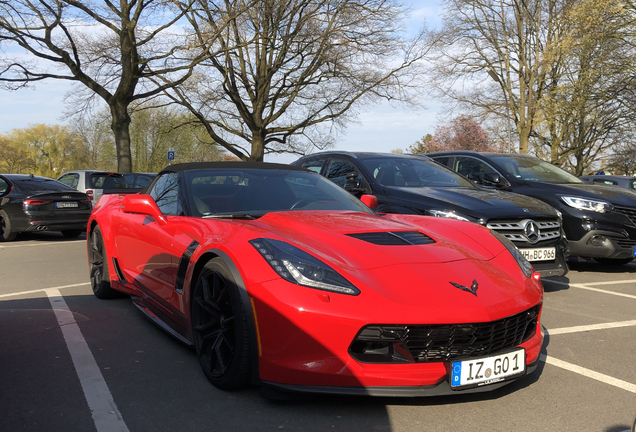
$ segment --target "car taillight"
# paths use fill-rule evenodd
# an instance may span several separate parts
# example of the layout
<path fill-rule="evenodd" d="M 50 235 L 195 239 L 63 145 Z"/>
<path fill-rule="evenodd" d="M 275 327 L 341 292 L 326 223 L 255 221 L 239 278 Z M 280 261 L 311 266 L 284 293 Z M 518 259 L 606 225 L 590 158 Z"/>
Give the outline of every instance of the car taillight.
<path fill-rule="evenodd" d="M 88 190 L 85 192 L 89 197 L 90 201 L 92 201 L 94 199 L 93 194 L 94 193 L 93 190 Z"/>
<path fill-rule="evenodd" d="M 51 200 L 31 199 L 25 199 L 22 203 L 26 206 L 33 206 L 46 204 L 51 202 Z"/>

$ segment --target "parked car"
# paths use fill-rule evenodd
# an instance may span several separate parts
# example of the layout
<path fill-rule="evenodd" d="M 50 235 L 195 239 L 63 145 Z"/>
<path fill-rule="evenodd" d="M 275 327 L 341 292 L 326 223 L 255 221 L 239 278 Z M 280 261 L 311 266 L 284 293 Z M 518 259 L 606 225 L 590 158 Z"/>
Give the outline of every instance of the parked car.
<path fill-rule="evenodd" d="M 479 225 L 451 219 L 392 214 L 379 216 L 353 196 L 317 174 L 289 165 L 241 162 L 172 164 L 160 173 L 145 194 L 103 196 L 94 208 L 89 225 L 88 255 L 92 289 L 99 299 L 111 296 L 114 290 L 132 294 L 132 300 L 149 318 L 183 342 L 192 345 L 205 375 L 216 387 L 228 390 L 252 384 L 288 391 L 387 396 L 458 394 L 491 390 L 530 374 L 538 365 L 543 336 L 540 321 L 543 293 L 540 277 L 509 240 Z M 373 197 L 362 196 L 362 200 L 373 206 Z"/>
<path fill-rule="evenodd" d="M 479 223 L 503 235 L 514 243 L 542 276 L 561 276 L 568 272 L 567 262 L 568 248 L 561 226 L 561 218 L 558 212 L 544 202 L 517 194 L 482 188 L 428 158 L 404 155 L 375 153 L 360 153 L 329 151 L 306 156 L 292 163 L 319 173 L 346 190 L 357 195 L 372 194 L 378 198 L 377 212 L 427 215 L 457 219 Z"/>
<path fill-rule="evenodd" d="M 579 177 L 580 179 L 591 182 L 597 184 L 613 185 L 629 189 L 634 190 L 636 189 L 636 177 L 628 176 L 606 175 L 590 175 L 588 176 L 583 176 Z"/>
<path fill-rule="evenodd" d="M 76 237 L 85 232 L 91 209 L 90 198 L 85 194 L 77 191 L 55 180 L 49 178 L 31 175 L 13 174 L 1 174 L 0 179 L 0 241 L 12 241 L 20 232 L 44 231 L 60 231 L 66 237 Z"/>
<path fill-rule="evenodd" d="M 447 151 L 426 155 L 480 184 L 526 195 L 542 200 L 561 211 L 563 215 L 564 230 L 569 241 L 570 255 L 591 258 L 603 263 L 621 265 L 631 262 L 636 255 L 636 194 L 632 191 L 588 183 L 551 164 L 532 156 L 515 154 L 483 153 L 464 151 Z"/>
<path fill-rule="evenodd" d="M 148 186 L 157 175 L 157 173 L 127 173 L 122 175 L 124 176 L 130 188 L 142 189 Z"/>
<path fill-rule="evenodd" d="M 106 189 L 124 189 L 129 188 L 129 184 L 122 174 L 95 170 L 77 170 L 64 173 L 58 179 L 58 181 L 72 188 L 85 193 L 89 196 L 93 207 L 102 195 Z"/>

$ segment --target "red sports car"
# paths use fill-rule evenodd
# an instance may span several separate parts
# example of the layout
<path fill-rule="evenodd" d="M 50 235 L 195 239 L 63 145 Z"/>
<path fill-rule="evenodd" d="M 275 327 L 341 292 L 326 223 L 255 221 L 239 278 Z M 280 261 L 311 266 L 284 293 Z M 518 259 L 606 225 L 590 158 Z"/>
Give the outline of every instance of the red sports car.
<path fill-rule="evenodd" d="M 251 384 L 291 391 L 392 396 L 455 394 L 493 389 L 531 373 L 536 368 L 543 339 L 540 321 L 543 291 L 538 274 L 509 241 L 476 224 L 442 218 L 376 213 L 333 183 L 312 172 L 287 165 L 238 162 L 175 164 L 162 171 L 147 188 L 147 194 L 103 196 L 95 207 L 88 225 L 88 254 L 92 287 L 97 298 L 106 298 L 118 291 L 130 294 L 138 307 L 152 320 L 179 339 L 194 346 L 205 375 L 217 387 L 228 390 Z M 372 206 L 373 196 L 364 196 L 362 200 Z"/>

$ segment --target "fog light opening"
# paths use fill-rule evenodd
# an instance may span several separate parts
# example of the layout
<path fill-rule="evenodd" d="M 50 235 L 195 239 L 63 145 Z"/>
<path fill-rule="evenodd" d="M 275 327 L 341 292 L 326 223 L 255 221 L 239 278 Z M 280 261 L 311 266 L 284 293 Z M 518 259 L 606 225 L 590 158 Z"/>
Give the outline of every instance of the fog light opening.
<path fill-rule="evenodd" d="M 600 235 L 594 235 L 588 240 L 588 244 L 590 244 L 594 246 L 604 246 L 607 240 L 608 239 L 604 236 Z"/>

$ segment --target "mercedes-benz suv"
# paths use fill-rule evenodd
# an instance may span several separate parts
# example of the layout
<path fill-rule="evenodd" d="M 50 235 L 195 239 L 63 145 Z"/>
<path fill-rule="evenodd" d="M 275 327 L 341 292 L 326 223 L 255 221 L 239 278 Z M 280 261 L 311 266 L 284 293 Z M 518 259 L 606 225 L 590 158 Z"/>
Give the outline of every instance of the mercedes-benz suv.
<path fill-rule="evenodd" d="M 482 224 L 511 240 L 542 276 L 561 276 L 567 273 L 568 246 L 561 225 L 561 218 L 558 211 L 541 201 L 520 195 L 481 187 L 427 158 L 395 154 L 338 152 L 330 151 L 306 156 L 292 163 L 319 173 L 355 195 L 369 194 L 377 197 L 379 206 L 376 211 L 386 213 L 417 214 L 453 218 Z"/>

